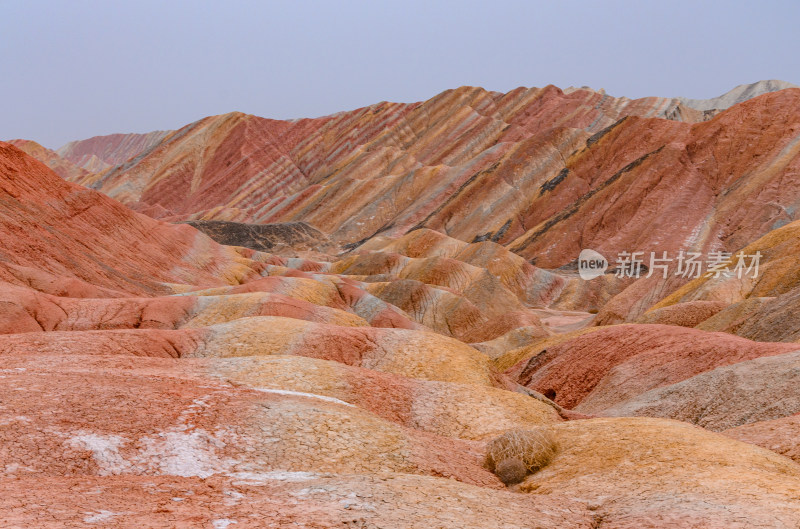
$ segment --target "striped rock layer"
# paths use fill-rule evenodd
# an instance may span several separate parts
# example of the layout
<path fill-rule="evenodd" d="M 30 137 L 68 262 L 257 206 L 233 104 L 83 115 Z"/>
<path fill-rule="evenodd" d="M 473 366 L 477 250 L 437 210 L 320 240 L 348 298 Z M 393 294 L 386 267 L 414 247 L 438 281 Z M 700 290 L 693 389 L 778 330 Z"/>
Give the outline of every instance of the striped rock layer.
<path fill-rule="evenodd" d="M 156 131 L 144 134 L 114 134 L 70 142 L 59 148 L 56 153 L 66 160 L 90 172 L 100 172 L 120 164 L 145 152 L 163 140 L 172 131 Z"/>
<path fill-rule="evenodd" d="M 31 140 L 10 140 L 8 143 L 15 146 L 29 155 L 45 164 L 61 177 L 66 180 L 73 181 L 79 181 L 88 176 L 90 171 L 75 164 L 57 153 L 57 152 L 42 146 L 36 142 Z"/>
<path fill-rule="evenodd" d="M 583 246 L 614 256 L 620 251 L 737 250 L 780 224 L 795 220 L 800 89 L 791 88 L 764 94 L 717 113 L 712 119 L 671 99 L 628 100 L 589 90 L 562 91 L 551 86 L 540 89 L 520 89 L 504 94 L 466 87 L 447 91 L 427 101 L 410 104 L 383 103 L 322 118 L 280 122 L 238 113 L 205 118 L 168 135 L 158 144 L 118 167 L 78 180 L 142 212 L 168 220 L 207 219 L 255 223 L 306 222 L 349 249 L 377 236 L 397 237 L 423 226 L 463 241 L 492 240 L 540 266 L 551 268 L 574 262 Z"/>
<path fill-rule="evenodd" d="M 31 143 L 0 144 L 0 525 L 11 527 L 115 526 L 120 527 L 522 527 L 795 527 L 800 515 L 800 457 L 795 449 L 800 409 L 797 308 L 795 139 L 799 89 L 767 93 L 709 117 L 669 99 L 626 100 L 587 90 L 546 88 L 499 94 L 471 88 L 450 91 L 422 104 L 384 104 L 320 119 L 280 122 L 239 114 L 211 117 L 157 139 L 133 136 L 70 146 L 73 166 Z M 763 253 L 762 275 L 752 280 L 723 277 L 680 282 L 605 276 L 585 282 L 568 266 L 583 245 L 607 252 L 655 243 L 674 249 L 742 248 Z M 507 487 L 485 464 L 487 442 L 514 429 L 543 431 L 555 454 L 543 466 Z M 217 240 L 232 232 L 281 253 L 221 244 L 190 225 L 165 220 L 288 222 L 266 232 L 218 223 Z M 82 172 L 79 157 L 108 151 L 105 172 Z M 280 244 L 283 231 L 300 241 L 302 251 Z"/>
<path fill-rule="evenodd" d="M 698 121 L 702 115 L 671 100 L 652 98 L 633 101 L 583 89 L 566 94 L 552 86 L 541 89 L 518 89 L 507 94 L 492 93 L 478 88 L 453 89 L 422 103 L 406 104 L 383 103 L 329 117 L 288 122 L 269 120 L 237 113 L 205 118 L 170 135 L 144 157 L 85 182 L 126 204 L 157 209 L 163 216 L 246 221 L 260 223 L 304 217 L 306 221 L 345 242 L 355 242 L 380 230 L 398 234 L 424 221 L 439 229 L 428 217 L 433 214 L 441 222 L 445 216 L 440 210 L 449 197 L 482 175 L 484 181 L 503 160 L 517 167 L 523 160 L 540 159 L 533 174 L 520 175 L 515 179 L 493 177 L 515 188 L 535 188 L 563 170 L 563 159 L 590 136 L 626 116 L 655 116 Z"/>

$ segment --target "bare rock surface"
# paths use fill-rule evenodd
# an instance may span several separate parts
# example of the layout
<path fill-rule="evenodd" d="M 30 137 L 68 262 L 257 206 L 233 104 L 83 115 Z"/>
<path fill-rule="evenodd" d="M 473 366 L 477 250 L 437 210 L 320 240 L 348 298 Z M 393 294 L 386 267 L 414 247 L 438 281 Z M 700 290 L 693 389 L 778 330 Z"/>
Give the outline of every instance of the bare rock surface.
<path fill-rule="evenodd" d="M 707 99 L 700 99 L 678 98 L 681 103 L 694 109 L 704 111 L 717 109 L 718 110 L 724 110 L 734 105 L 766 93 L 773 92 L 789 88 L 798 88 L 798 86 L 785 81 L 775 80 L 763 80 L 755 83 L 739 85 L 726 93 L 715 98 Z"/>
<path fill-rule="evenodd" d="M 552 428 L 560 450 L 550 465 L 530 476 L 518 487 L 521 491 L 540 497 L 565 491 L 587 502 L 604 526 L 619 528 L 649 527 L 738 527 L 790 528 L 797 524 L 800 506 L 794 499 L 800 490 L 800 466 L 789 459 L 759 447 L 744 444 L 684 423 L 660 419 L 612 418 L 565 422 Z"/>
<path fill-rule="evenodd" d="M 672 418 L 699 425 L 713 431 L 720 431 L 755 422 L 777 419 L 800 413 L 800 351 L 755 359 L 713 369 L 672 385 L 652 390 L 600 411 L 602 415 L 617 416 L 643 416 Z"/>
<path fill-rule="evenodd" d="M 384 103 L 320 118 L 279 121 L 238 113 L 210 116 L 175 131 L 90 138 L 52 152 L 31 141 L 0 143 L 0 527 L 118 527 L 603 528 L 792 528 L 800 521 L 798 300 L 800 235 L 800 90 L 767 82 L 738 88 L 700 111 L 673 98 L 620 99 L 592 89 L 520 88 L 503 94 L 465 86 L 414 104 Z M 620 251 L 760 252 L 760 273 L 750 279 L 729 275 L 626 277 L 611 268 L 593 280 L 582 280 L 576 258 L 587 247 L 612 259 Z M 485 453 L 510 436 L 547 442 L 518 444 L 516 475 L 510 476 Z"/>
<path fill-rule="evenodd" d="M 202 220 L 204 221 L 187 221 L 186 223 L 198 229 L 209 236 L 217 242 L 221 244 L 236 246 L 242 246 L 256 250 L 276 253 L 280 250 L 291 250 L 295 252 L 313 249 L 326 250 L 327 236 L 312 226 L 304 222 L 294 222 L 267 224 L 251 224 L 227 221 L 222 221 Z"/>
<path fill-rule="evenodd" d="M 673 326 L 636 324 L 605 327 L 552 345 L 543 350 L 539 347 L 533 348 L 532 356 L 519 362 L 506 372 L 523 384 L 550 397 L 562 406 L 586 413 L 595 413 L 651 390 L 676 383 L 721 366 L 728 366 L 761 357 L 777 355 L 797 350 L 795 344 L 760 343 L 721 333 L 713 333 Z"/>
<path fill-rule="evenodd" d="M 800 463 L 800 444 L 796 441 L 800 435 L 800 413 L 776 419 L 753 422 L 725 430 L 722 433 L 735 439 L 757 445 L 788 457 Z"/>

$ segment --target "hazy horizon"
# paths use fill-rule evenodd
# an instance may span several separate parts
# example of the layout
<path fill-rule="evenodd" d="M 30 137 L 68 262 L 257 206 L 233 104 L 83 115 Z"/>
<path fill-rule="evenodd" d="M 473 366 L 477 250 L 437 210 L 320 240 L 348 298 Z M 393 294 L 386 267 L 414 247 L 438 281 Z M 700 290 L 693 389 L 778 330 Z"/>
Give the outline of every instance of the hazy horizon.
<path fill-rule="evenodd" d="M 664 4 L 620 1 L 577 4 L 506 1 L 484 6 L 476 2 L 426 4 L 418 1 L 377 5 L 361 2 L 341 4 L 305 2 L 286 3 L 236 2 L 220 6 L 207 2 L 176 2 L 165 5 L 147 1 L 123 5 L 42 1 L 4 4 L 6 16 L 0 22 L 0 41 L 3 45 L 2 72 L 12 72 L 0 79 L 1 114 L 0 139 L 30 138 L 53 150 L 72 140 L 108 134 L 175 129 L 209 115 L 238 111 L 276 119 L 318 117 L 383 101 L 413 102 L 427 99 L 447 89 L 468 85 L 504 92 L 520 86 L 590 86 L 615 96 L 713 98 L 739 85 L 773 78 L 800 85 L 800 59 L 781 50 L 797 49 L 800 39 L 792 26 L 800 13 L 800 5 L 782 1 L 759 6 L 734 1 L 723 8 L 683 1 Z"/>

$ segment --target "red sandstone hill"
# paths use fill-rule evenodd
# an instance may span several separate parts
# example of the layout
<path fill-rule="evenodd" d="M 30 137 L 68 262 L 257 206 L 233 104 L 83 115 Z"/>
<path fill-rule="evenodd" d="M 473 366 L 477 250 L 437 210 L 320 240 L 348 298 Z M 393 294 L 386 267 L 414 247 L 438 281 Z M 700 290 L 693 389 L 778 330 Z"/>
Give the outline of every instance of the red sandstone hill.
<path fill-rule="evenodd" d="M 564 92 L 552 86 L 541 89 L 519 89 L 502 95 L 473 87 L 447 91 L 427 101 L 413 104 L 384 103 L 327 117 L 286 122 L 235 113 L 207 118 L 182 128 L 130 162 L 82 182 L 150 215 L 173 220 L 210 219 L 263 223 L 302 221 L 320 229 L 340 244 L 357 244 L 377 234 L 396 237 L 422 225 L 465 241 L 491 239 L 543 267 L 557 267 L 573 261 L 583 246 L 613 255 L 622 250 L 738 249 L 781 223 L 794 220 L 798 144 L 795 140 L 800 122 L 800 88 L 764 94 L 734 106 L 705 122 L 702 114 L 658 97 L 632 101 L 587 90 Z"/>
<path fill-rule="evenodd" d="M 449 91 L 421 104 L 383 104 L 323 118 L 283 122 L 236 114 L 206 118 L 149 144 L 146 138 L 98 139 L 72 146 L 75 156 L 135 153 L 105 172 L 89 174 L 31 143 L 18 145 L 96 191 L 68 182 L 18 148 L 0 142 L 0 426 L 0 527 L 120 526 L 493 527 L 641 527 L 793 528 L 800 517 L 800 456 L 795 448 L 800 413 L 797 238 L 800 221 L 793 222 L 797 202 L 798 89 L 765 94 L 710 117 L 666 99 L 626 100 L 591 91 L 548 88 L 498 94 L 472 88 Z M 764 253 L 762 274 L 758 279 L 703 278 L 690 282 L 616 278 L 611 274 L 585 282 L 571 269 L 543 270 L 573 261 L 579 248 L 648 250 L 739 248 Z M 507 487 L 485 462 L 490 440 L 521 430 L 540 432 L 547 460 Z M 263 251 L 222 245 L 187 224 L 172 224 L 139 214 L 97 190 L 162 220 L 212 219 L 284 224 L 197 223 L 218 239 L 259 246 Z"/>
<path fill-rule="evenodd" d="M 653 98 L 632 101 L 585 89 L 560 90 L 552 86 L 541 89 L 517 89 L 505 95 L 471 87 L 447 91 L 425 102 L 409 104 L 383 103 L 318 119 L 278 121 L 237 113 L 206 118 L 172 133 L 100 137 L 72 144 L 68 155 L 115 156 L 114 163 L 133 153 L 132 159 L 105 172 L 68 177 L 115 198 L 140 212 L 166 220 L 205 219 L 254 223 L 299 223 L 324 232 L 316 238 L 328 252 L 338 247 L 357 248 L 372 237 L 397 237 L 424 226 L 462 241 L 494 241 L 543 268 L 555 268 L 573 262 L 582 248 L 591 247 L 612 259 L 621 251 L 658 252 L 736 250 L 796 217 L 799 88 L 768 92 L 711 115 L 681 106 L 676 100 Z M 602 309 L 597 323 L 632 321 L 686 281 L 642 281 L 624 291 L 603 288 L 602 300 L 618 295 Z M 601 310 L 595 299 L 571 307 L 586 310 Z M 55 168 L 60 161 L 40 152 L 39 156 Z M 746 91 L 749 97 L 763 91 L 755 87 Z"/>
<path fill-rule="evenodd" d="M 61 157 L 88 171 L 97 173 L 120 164 L 145 152 L 164 139 L 171 131 L 155 131 L 150 133 L 140 134 L 114 134 L 69 142 L 55 151 Z"/>
<path fill-rule="evenodd" d="M 3 198 L 0 213 L 0 237 L 3 241 L 0 265 L 3 281 L 26 284 L 35 277 L 45 275 L 78 281 L 101 288 L 131 293 L 169 292 L 168 283 L 183 283 L 202 286 L 223 285 L 255 273 L 241 256 L 227 247 L 220 246 L 190 226 L 175 226 L 135 213 L 100 193 L 63 180 L 41 163 L 9 144 L 0 142 L 0 192 Z"/>
<path fill-rule="evenodd" d="M 46 165 L 50 168 L 57 174 L 66 180 L 78 182 L 87 177 L 90 173 L 89 171 L 64 158 L 55 151 L 44 147 L 34 141 L 17 139 L 8 142 Z"/>
<path fill-rule="evenodd" d="M 666 117 L 694 122 L 702 119 L 702 114 L 669 100 L 652 98 L 633 101 L 583 89 L 565 93 L 551 86 L 540 89 L 519 89 L 503 94 L 467 87 L 445 92 L 425 102 L 409 104 L 383 103 L 329 117 L 284 122 L 235 113 L 207 118 L 186 126 L 134 162 L 112 170 L 91 185 L 133 207 L 157 209 L 172 219 L 200 218 L 265 223 L 301 218 L 346 244 L 380 232 L 398 235 L 419 224 L 446 230 L 465 241 L 487 233 L 482 228 L 498 224 L 489 236 L 499 240 L 506 218 L 564 169 L 563 159 L 586 142 L 587 138 L 625 116 Z M 474 195 L 472 188 L 482 186 L 489 200 Z M 470 218 L 449 220 L 457 208 Z M 480 208 L 471 207 L 478 199 L 486 203 Z"/>

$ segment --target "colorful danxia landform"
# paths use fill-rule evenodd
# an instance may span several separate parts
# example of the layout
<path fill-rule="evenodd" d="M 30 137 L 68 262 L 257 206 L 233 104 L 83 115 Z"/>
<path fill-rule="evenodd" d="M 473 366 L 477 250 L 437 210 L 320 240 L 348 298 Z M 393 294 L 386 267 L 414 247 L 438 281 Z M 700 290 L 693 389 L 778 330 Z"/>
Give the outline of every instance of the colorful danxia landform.
<path fill-rule="evenodd" d="M 279 121 L 238 113 L 203 118 L 178 130 L 104 136 L 69 143 L 55 152 L 27 139 L 0 143 L 0 527 L 249 527 L 512 528 L 796 528 L 800 517 L 800 260 L 800 89 L 785 82 L 767 81 L 741 86 L 716 99 L 620 98 L 586 88 L 520 88 L 504 94 L 464 86 L 415 104 L 383 103 L 322 118 Z M 750 275 L 652 273 L 645 260 L 641 275 L 620 273 L 617 255 L 634 252 L 759 255 L 759 269 Z M 599 272 L 582 278 L 578 256 L 589 249 Z"/>

